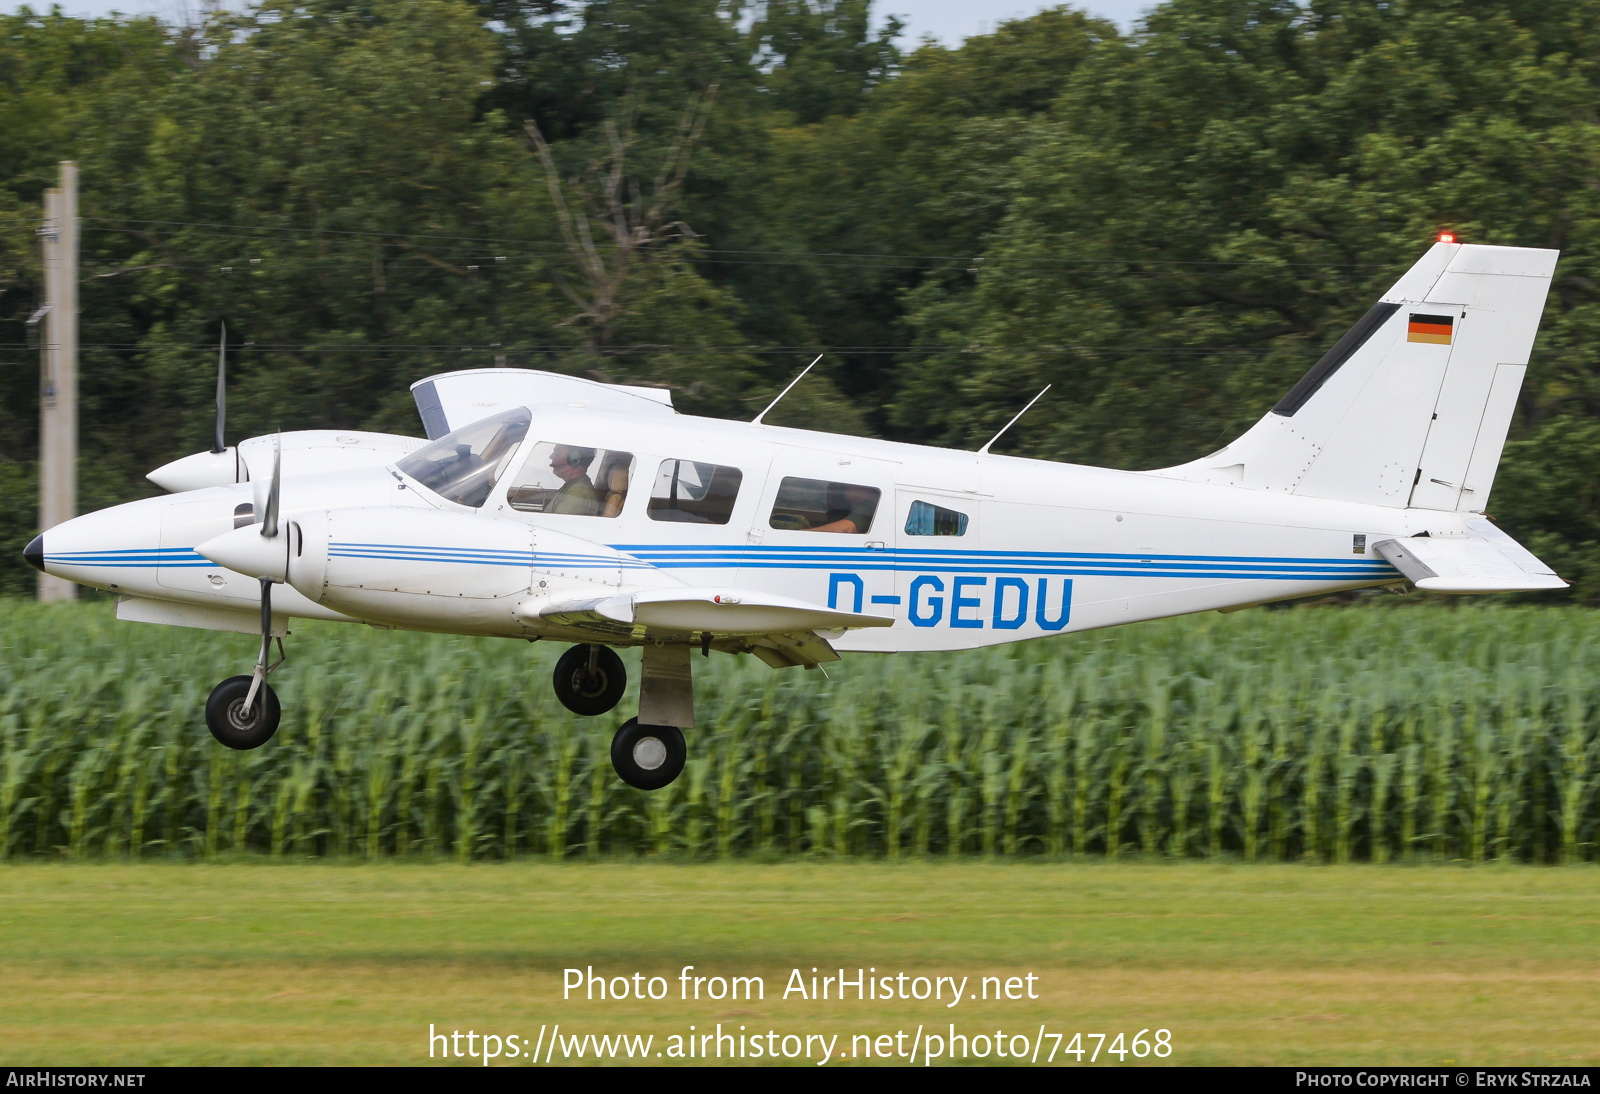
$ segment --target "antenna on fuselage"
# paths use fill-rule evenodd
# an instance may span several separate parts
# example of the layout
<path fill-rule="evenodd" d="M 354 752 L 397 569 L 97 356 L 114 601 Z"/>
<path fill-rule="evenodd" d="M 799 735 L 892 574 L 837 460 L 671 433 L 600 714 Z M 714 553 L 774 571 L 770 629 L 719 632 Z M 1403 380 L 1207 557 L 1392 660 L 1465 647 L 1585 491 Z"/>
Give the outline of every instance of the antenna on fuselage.
<path fill-rule="evenodd" d="M 807 373 L 821 360 L 824 355 L 820 354 L 772 401 L 750 424 L 761 424 L 765 415 L 770 412 Z"/>
<path fill-rule="evenodd" d="M 977 452 L 981 455 L 989 455 L 991 446 L 1008 430 L 1050 389 L 1051 385 L 1047 384 L 1041 391 Z"/>
<path fill-rule="evenodd" d="M 225 369 L 226 331 L 225 321 L 223 321 L 219 341 L 219 349 L 216 396 L 216 411 L 212 452 L 219 453 L 225 451 L 224 434 L 226 411 Z"/>

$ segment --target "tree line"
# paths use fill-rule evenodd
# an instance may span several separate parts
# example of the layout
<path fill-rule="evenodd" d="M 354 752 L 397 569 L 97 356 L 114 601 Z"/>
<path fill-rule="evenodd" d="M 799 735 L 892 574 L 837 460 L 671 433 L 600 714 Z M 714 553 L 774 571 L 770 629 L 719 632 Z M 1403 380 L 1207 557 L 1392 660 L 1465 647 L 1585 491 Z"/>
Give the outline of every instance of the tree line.
<path fill-rule="evenodd" d="M 188 26 L 145 17 L 84 20 L 26 10 L 0 18 L 0 592 L 32 589 L 18 552 L 35 529 L 38 361 L 27 320 L 39 304 L 38 207 L 61 159 L 81 170 L 82 509 L 152 493 L 144 472 L 209 443 L 216 341 L 225 322 L 230 354 L 230 440 L 283 428 L 353 427 L 420 433 L 407 385 L 430 372 L 495 364 L 547 368 L 608 381 L 670 384 L 683 410 L 749 418 L 816 352 L 828 354 L 774 421 L 974 448 L 1047 382 L 1055 388 L 1001 443 L 1011 453 L 1140 469 L 1186 461 L 1242 433 L 1445 228 L 1466 240 L 1563 250 L 1490 513 L 1573 582 L 1575 600 L 1600 604 L 1600 232 L 1600 0 L 1167 0 L 1129 34 L 1067 6 L 1004 24 L 955 48 L 897 45 L 898 22 L 874 29 L 866 0 L 405 0 L 309 0 L 215 12 Z"/>

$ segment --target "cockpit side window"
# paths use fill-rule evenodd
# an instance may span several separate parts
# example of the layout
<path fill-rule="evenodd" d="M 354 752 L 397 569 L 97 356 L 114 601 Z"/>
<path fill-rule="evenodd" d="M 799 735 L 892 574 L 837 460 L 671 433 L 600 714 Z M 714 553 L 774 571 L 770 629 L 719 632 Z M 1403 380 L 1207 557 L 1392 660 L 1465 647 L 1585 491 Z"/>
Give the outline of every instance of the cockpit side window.
<path fill-rule="evenodd" d="M 965 534 L 968 524 L 968 515 L 920 500 L 912 502 L 905 528 L 906 534 L 912 536 L 961 536 Z"/>
<path fill-rule="evenodd" d="M 524 438 L 532 417 L 526 408 L 516 408 L 468 425 L 445 435 L 400 460 L 396 466 L 403 472 L 447 500 L 474 508 L 481 507 L 514 451 Z"/>
<path fill-rule="evenodd" d="M 866 534 L 870 528 L 881 496 L 881 490 L 869 486 L 786 476 L 781 482 L 769 520 L 770 528 L 851 534 Z"/>
<path fill-rule="evenodd" d="M 723 525 L 729 522 L 742 480 L 742 472 L 737 468 L 681 459 L 667 459 L 661 464 L 652 488 L 647 512 L 651 520 Z"/>
<path fill-rule="evenodd" d="M 587 516 L 617 517 L 625 503 L 635 464 L 633 453 L 572 444 L 540 442 L 531 446 L 529 455 L 506 492 L 511 508 L 524 512 Z"/>

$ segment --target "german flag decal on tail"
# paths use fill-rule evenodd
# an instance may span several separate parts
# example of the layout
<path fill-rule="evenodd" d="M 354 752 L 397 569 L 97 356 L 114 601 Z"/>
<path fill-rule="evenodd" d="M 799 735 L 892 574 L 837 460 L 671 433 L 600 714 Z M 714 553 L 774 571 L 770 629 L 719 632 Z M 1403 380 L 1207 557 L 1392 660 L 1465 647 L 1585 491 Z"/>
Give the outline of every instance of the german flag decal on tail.
<path fill-rule="evenodd" d="M 1453 316 L 1447 315 L 1425 314 L 1411 313 L 1409 319 L 1407 341 L 1444 345 L 1450 345 L 1452 341 Z"/>

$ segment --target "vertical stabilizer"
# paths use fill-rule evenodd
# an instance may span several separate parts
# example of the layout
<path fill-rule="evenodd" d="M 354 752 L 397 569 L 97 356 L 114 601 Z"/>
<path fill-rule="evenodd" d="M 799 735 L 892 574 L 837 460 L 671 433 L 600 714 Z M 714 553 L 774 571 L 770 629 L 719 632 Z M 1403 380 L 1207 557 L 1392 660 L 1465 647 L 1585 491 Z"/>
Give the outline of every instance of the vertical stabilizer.
<path fill-rule="evenodd" d="M 1557 251 L 1442 243 L 1435 244 L 1263 419 L 1232 444 L 1207 458 L 1152 474 L 1360 503 L 1482 513 L 1486 506 L 1555 265 Z"/>

